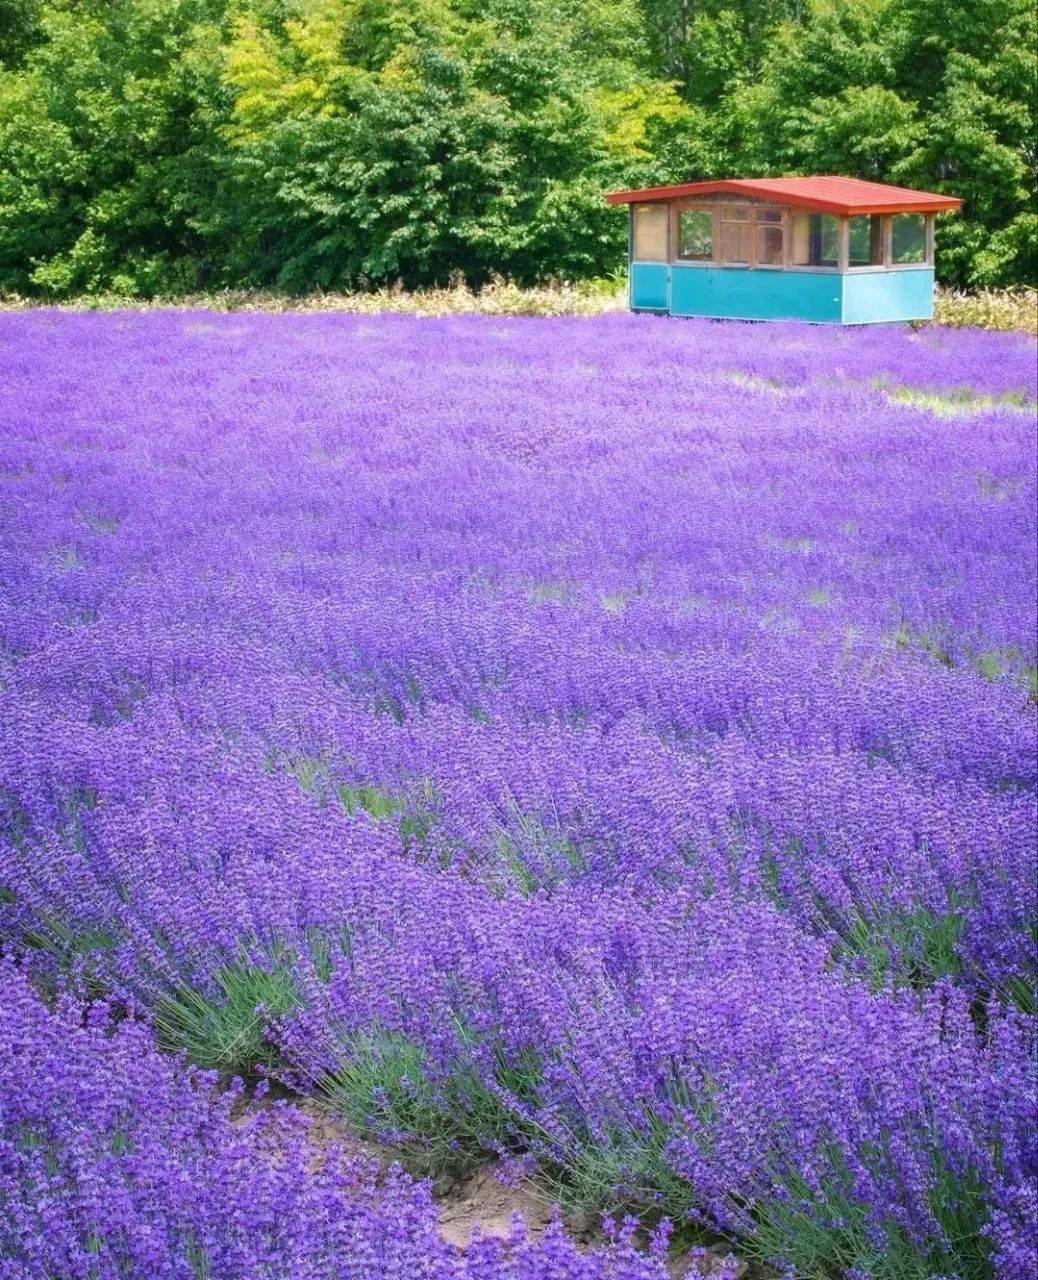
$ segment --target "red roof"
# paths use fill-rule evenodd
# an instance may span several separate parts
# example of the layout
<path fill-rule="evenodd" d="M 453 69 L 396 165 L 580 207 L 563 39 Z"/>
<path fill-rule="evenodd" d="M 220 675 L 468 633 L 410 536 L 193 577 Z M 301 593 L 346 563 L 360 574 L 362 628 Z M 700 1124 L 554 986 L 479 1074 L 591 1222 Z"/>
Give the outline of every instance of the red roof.
<path fill-rule="evenodd" d="M 909 211 L 928 212 L 959 209 L 962 201 L 954 197 L 840 176 L 799 177 L 719 180 L 617 192 L 606 195 L 606 202 L 613 204 L 666 200 L 677 197 L 734 194 L 767 199 L 782 203 L 843 215 Z"/>

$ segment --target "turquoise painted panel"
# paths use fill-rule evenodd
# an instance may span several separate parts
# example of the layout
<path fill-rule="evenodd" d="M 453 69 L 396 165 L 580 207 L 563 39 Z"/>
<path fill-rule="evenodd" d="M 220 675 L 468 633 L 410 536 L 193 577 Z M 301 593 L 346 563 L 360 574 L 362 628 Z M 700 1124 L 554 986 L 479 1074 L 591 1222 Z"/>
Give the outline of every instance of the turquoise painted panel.
<path fill-rule="evenodd" d="M 636 310 L 667 311 L 674 315 L 754 320 L 790 319 L 815 322 L 855 324 L 893 322 L 932 318 L 934 277 L 932 267 L 844 274 L 819 272 L 771 271 L 632 262 L 630 276 L 631 307 Z"/>
<path fill-rule="evenodd" d="M 878 272 L 847 274 L 844 278 L 843 323 L 854 324 L 932 319 L 933 314 L 934 275 L 933 268 L 913 268 Z"/>
<path fill-rule="evenodd" d="M 734 268 L 683 266 L 676 263 L 672 269 L 670 309 L 672 314 L 754 320 L 795 319 L 819 322 L 839 322 L 841 318 L 841 276 L 835 273 L 753 270 Z"/>
<path fill-rule="evenodd" d="M 666 311 L 668 307 L 668 288 L 670 269 L 668 263 L 640 263 L 636 262 L 631 264 L 630 277 L 630 297 L 632 309 Z"/>

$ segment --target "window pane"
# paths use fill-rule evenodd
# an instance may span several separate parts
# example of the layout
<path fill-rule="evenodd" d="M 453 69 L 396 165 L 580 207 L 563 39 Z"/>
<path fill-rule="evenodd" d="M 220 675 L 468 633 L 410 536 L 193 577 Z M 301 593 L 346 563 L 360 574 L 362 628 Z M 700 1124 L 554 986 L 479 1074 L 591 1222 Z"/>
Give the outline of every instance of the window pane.
<path fill-rule="evenodd" d="M 729 222 L 749 222 L 749 206 L 743 205 L 727 205 L 722 207 L 722 216 L 724 221 Z"/>
<path fill-rule="evenodd" d="M 634 261 L 668 261 L 668 237 L 669 207 L 665 204 L 648 204 L 634 207 Z"/>
<path fill-rule="evenodd" d="M 724 224 L 723 233 L 722 256 L 724 262 L 736 264 L 749 264 L 750 229 L 748 224 L 744 223 L 733 222 Z"/>
<path fill-rule="evenodd" d="M 757 210 L 757 223 L 781 223 L 782 219 L 782 214 L 781 210 L 763 209 Z"/>
<path fill-rule="evenodd" d="M 804 214 L 795 214 L 792 220 L 792 264 L 797 265 L 810 265 L 810 215 Z"/>
<path fill-rule="evenodd" d="M 713 256 L 713 241 L 714 235 L 713 214 L 706 210 L 686 210 L 681 211 L 679 218 L 679 237 L 678 256 L 685 259 L 702 260 L 711 260 Z"/>
<path fill-rule="evenodd" d="M 895 263 L 923 263 L 925 255 L 925 227 L 923 215 L 910 213 L 894 214 L 892 229 L 892 258 Z"/>
<path fill-rule="evenodd" d="M 825 214 L 797 214 L 793 221 L 793 265 L 827 267 L 834 268 L 838 265 L 839 247 L 839 224 L 836 216 Z"/>
<path fill-rule="evenodd" d="M 759 265 L 769 265 L 782 266 L 784 261 L 784 242 L 783 229 L 781 225 L 759 225 L 758 230 L 757 261 Z"/>
<path fill-rule="evenodd" d="M 817 247 L 812 249 L 813 260 L 817 259 L 817 265 L 834 267 L 838 265 L 839 253 L 839 221 L 834 215 L 812 215 L 812 239 L 817 242 Z"/>
<path fill-rule="evenodd" d="M 852 216 L 849 221 L 849 266 L 882 265 L 884 260 L 883 243 L 883 219 L 878 215 Z"/>

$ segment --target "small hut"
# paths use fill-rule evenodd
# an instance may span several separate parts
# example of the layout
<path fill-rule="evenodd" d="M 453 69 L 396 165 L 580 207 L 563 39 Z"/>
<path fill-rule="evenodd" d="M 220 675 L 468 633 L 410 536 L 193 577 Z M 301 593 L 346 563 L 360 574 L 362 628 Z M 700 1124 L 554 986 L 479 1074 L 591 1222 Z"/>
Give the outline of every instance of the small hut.
<path fill-rule="evenodd" d="M 960 208 L 960 199 L 841 176 L 709 181 L 610 193 L 607 202 L 630 205 L 630 305 L 633 310 L 692 316 L 753 320 L 793 319 L 824 323 L 856 324 L 931 319 L 933 314 L 935 213 Z"/>

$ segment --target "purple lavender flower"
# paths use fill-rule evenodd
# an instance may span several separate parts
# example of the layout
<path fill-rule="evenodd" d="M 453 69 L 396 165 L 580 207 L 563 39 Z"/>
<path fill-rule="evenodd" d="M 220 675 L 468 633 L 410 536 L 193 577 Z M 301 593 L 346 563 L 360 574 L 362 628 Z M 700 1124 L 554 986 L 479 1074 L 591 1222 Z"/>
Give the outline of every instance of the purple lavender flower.
<path fill-rule="evenodd" d="M 489 1150 L 555 1177 L 564 1200 L 738 1237 L 741 1249 L 802 1273 L 1021 1275 L 1034 1266 L 1036 884 L 1036 361 L 1031 338 L 963 331 L 752 326 L 617 315 L 592 320 L 231 315 L 179 312 L 87 316 L 43 311 L 0 317 L 0 933 L 46 994 L 75 991 L 48 1015 L 13 978 L 11 1091 L 27 1097 L 4 1116 L 5 1192 L 25 1265 L 65 1273 L 189 1275 L 204 1247 L 213 1274 L 310 1274 L 299 1259 L 339 1252 L 342 1231 L 414 1275 L 640 1275 L 641 1260 L 585 1261 L 559 1227 L 542 1244 L 481 1242 L 462 1262 L 436 1245 L 427 1191 L 401 1175 L 397 1217 L 352 1166 L 311 1177 L 301 1136 L 282 1162 L 259 1159 L 268 1138 L 219 1125 L 197 1082 L 154 1052 L 155 1040 L 229 1076 L 259 1072 L 315 1094 L 425 1167 L 457 1167 Z"/>

